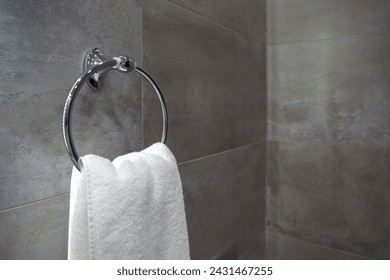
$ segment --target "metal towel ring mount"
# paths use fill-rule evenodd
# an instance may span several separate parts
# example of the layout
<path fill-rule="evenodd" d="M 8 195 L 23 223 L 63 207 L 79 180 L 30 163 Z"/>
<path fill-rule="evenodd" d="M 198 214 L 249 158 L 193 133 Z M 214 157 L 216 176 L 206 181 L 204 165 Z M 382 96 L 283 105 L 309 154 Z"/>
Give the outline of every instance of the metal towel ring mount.
<path fill-rule="evenodd" d="M 144 70 L 138 66 L 134 60 L 126 56 L 119 56 L 109 60 L 105 60 L 104 55 L 96 48 L 87 52 L 86 56 L 84 58 L 83 69 L 84 73 L 80 75 L 72 87 L 68 95 L 64 106 L 62 127 L 64 140 L 66 149 L 71 160 L 76 168 L 81 172 L 81 164 L 79 161 L 79 156 L 73 142 L 73 139 L 71 129 L 71 117 L 74 101 L 76 100 L 81 88 L 86 82 L 91 88 L 96 89 L 101 88 L 100 78 L 107 72 L 113 70 L 126 73 L 131 72 L 134 70 L 145 78 L 152 86 L 156 93 L 161 105 L 163 120 L 163 130 L 161 140 L 161 144 L 166 142 L 168 127 L 168 116 L 166 104 L 162 93 L 154 79 Z"/>

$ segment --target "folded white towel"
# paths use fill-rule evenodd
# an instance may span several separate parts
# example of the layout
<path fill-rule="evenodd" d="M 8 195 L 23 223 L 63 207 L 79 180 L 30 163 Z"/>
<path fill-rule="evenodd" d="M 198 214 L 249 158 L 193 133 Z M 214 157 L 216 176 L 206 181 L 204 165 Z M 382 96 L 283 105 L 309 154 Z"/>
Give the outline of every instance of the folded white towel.
<path fill-rule="evenodd" d="M 188 237 L 181 182 L 175 158 L 168 148 L 163 143 L 157 143 L 140 152 L 135 152 L 116 158 L 112 163 L 107 159 L 93 155 L 88 155 L 81 158 L 83 167 L 81 174 L 77 169 L 73 168 L 71 183 L 68 259 L 189 259 L 189 250 Z"/>

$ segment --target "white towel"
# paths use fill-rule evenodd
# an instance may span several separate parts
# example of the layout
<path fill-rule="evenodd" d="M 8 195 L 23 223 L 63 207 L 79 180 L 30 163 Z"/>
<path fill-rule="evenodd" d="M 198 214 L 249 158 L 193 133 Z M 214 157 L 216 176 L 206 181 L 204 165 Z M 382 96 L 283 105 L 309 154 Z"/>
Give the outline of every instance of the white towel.
<path fill-rule="evenodd" d="M 112 162 L 104 158 L 94 155 L 88 155 L 81 158 L 83 167 L 81 174 L 77 169 L 73 168 L 71 183 L 68 253 L 68 259 L 190 259 L 187 228 L 184 207 L 182 187 L 175 158 L 168 148 L 163 143 L 157 143 L 142 151 L 131 153 L 117 158 Z"/>

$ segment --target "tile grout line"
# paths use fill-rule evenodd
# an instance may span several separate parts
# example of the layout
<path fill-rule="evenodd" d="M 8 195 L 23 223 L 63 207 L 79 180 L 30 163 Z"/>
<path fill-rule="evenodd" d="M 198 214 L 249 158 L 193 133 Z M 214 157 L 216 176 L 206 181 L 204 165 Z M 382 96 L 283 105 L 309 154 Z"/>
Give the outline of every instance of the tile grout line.
<path fill-rule="evenodd" d="M 142 78 L 141 81 L 141 149 L 143 150 L 145 146 L 144 141 L 144 82 Z"/>
<path fill-rule="evenodd" d="M 283 236 L 283 238 L 286 238 L 295 240 L 299 241 L 312 245 L 330 250 L 336 251 L 341 253 L 345 254 L 362 258 L 367 259 L 371 259 L 365 256 L 350 252 L 334 248 L 330 247 L 320 244 L 305 240 L 300 238 L 288 236 L 289 237 Z M 278 233 L 274 234 L 272 235 L 278 235 Z"/>
<path fill-rule="evenodd" d="M 315 141 L 301 140 L 303 141 L 297 140 L 286 140 L 272 139 L 268 139 L 267 142 L 292 143 L 290 144 L 302 144 L 323 145 L 333 146 L 346 147 L 354 147 L 358 148 L 358 147 L 362 148 L 381 150 L 390 150 L 390 147 L 386 146 L 378 146 L 366 144 L 362 144 L 352 143 L 351 144 L 345 143 L 329 142 L 319 141 Z"/>
<path fill-rule="evenodd" d="M 251 143 L 241 146 L 219 152 L 202 157 L 194 159 L 180 163 L 176 164 L 179 166 L 201 160 L 220 155 L 231 152 L 237 150 L 261 144 L 264 144 L 268 142 L 265 140 L 255 142 Z M 0 213 L 13 210 L 19 208 L 27 206 L 34 204 L 43 202 L 60 197 L 69 195 L 70 193 L 68 192 L 66 193 L 49 197 L 33 201 L 19 205 L 6 208 L 0 210 Z"/>
<path fill-rule="evenodd" d="M 250 38 L 243 34 L 221 24 L 212 20 L 212 19 L 206 17 L 193 11 L 179 5 L 169 0 L 165 0 L 165 2 L 169 2 L 168 3 L 186 11 L 207 21 L 216 25 L 241 37 L 246 40 L 257 44 L 261 44 L 263 42 Z"/>
<path fill-rule="evenodd" d="M 259 237 L 252 243 L 254 244 L 249 245 L 249 246 L 238 258 L 240 261 L 241 259 L 241 257 L 244 256 L 257 246 L 258 242 L 260 242 L 262 238 L 260 237 Z M 264 252 L 265 254 L 265 251 Z"/>
<path fill-rule="evenodd" d="M 63 194 L 53 196 L 46 198 L 45 198 L 30 202 L 15 206 L 9 207 L 10 208 L 5 208 L 0 210 L 0 214 L 4 212 L 15 210 L 15 209 L 20 208 L 34 204 L 35 204 L 47 201 L 53 199 L 59 198 L 63 196 L 67 196 L 71 193 L 68 192 Z"/>
<path fill-rule="evenodd" d="M 177 164 L 178 166 L 193 162 L 220 155 L 226 153 L 245 148 L 252 146 L 262 144 L 264 144 L 268 141 L 264 140 L 263 140 L 251 143 L 241 146 L 219 152 L 202 157 L 194 159 L 180 163 Z M 11 207 L 2 209 L 1 208 L 0 213 L 7 211 L 14 210 L 14 209 L 30 205 L 37 203 L 40 203 L 49 200 L 69 195 L 70 193 L 68 192 L 63 194 L 52 196 L 50 197 L 37 200 Z"/>
<path fill-rule="evenodd" d="M 298 41 L 285 42 L 279 43 L 269 43 L 270 39 L 269 41 L 268 39 L 266 45 L 271 47 L 274 46 L 278 46 L 291 45 L 304 43 L 309 42 L 316 42 L 330 40 L 336 40 L 345 38 L 358 37 L 365 37 L 378 35 L 383 34 L 390 34 L 390 31 L 379 31 L 375 32 L 372 32 L 360 33 L 344 35 L 337 36 L 325 38 L 314 39 L 310 39 Z"/>
<path fill-rule="evenodd" d="M 262 144 L 266 144 L 267 141 L 266 140 L 262 140 L 260 141 L 254 142 L 241 146 L 236 147 L 226 150 L 212 154 L 205 156 L 193 159 L 187 161 L 181 162 L 176 165 L 180 166 L 183 165 L 197 161 L 220 155 L 226 153 L 232 152 L 232 151 L 241 149 L 256 145 Z"/>
<path fill-rule="evenodd" d="M 144 144 L 144 80 L 145 79 L 141 78 L 141 149 L 143 150 L 145 145 Z M 140 27 L 141 35 L 141 51 L 142 67 L 146 67 L 144 65 L 145 60 L 144 57 L 144 9 L 144 4 L 145 3 L 141 2 L 141 29 Z"/>

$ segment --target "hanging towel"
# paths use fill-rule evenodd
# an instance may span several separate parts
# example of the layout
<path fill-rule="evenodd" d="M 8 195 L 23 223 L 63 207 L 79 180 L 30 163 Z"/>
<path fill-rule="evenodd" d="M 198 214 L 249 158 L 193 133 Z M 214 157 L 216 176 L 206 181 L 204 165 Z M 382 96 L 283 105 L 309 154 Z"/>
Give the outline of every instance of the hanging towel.
<path fill-rule="evenodd" d="M 175 158 L 165 144 L 157 143 L 142 151 L 132 153 L 118 157 L 112 162 L 104 158 L 94 155 L 88 155 L 81 158 L 83 168 L 81 173 L 74 167 L 71 180 L 68 259 L 190 259 L 188 237 L 181 182 Z"/>

